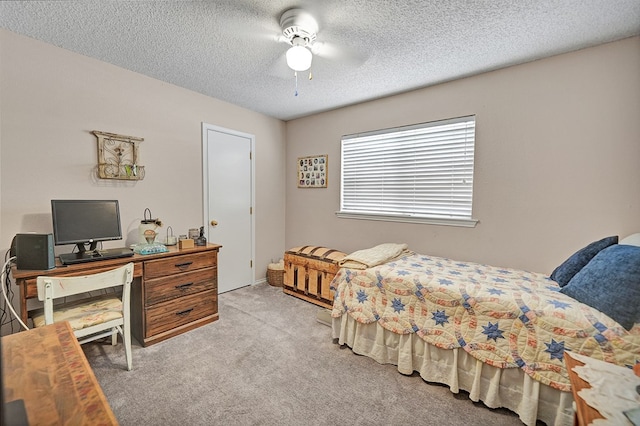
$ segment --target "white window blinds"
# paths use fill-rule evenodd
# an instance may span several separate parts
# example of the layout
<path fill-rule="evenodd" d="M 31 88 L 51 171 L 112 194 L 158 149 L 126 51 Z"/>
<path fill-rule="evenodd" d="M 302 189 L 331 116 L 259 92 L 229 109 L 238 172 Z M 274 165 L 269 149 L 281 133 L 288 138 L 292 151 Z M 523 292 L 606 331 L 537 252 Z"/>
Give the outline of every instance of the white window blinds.
<path fill-rule="evenodd" d="M 339 216 L 344 217 L 366 216 L 371 219 L 396 220 L 403 218 L 408 221 L 427 222 L 431 219 L 446 221 L 471 221 L 474 226 L 476 221 L 471 219 L 472 204 L 475 133 L 475 115 L 459 118 L 346 136 L 342 137 L 341 156 L 341 200 Z"/>

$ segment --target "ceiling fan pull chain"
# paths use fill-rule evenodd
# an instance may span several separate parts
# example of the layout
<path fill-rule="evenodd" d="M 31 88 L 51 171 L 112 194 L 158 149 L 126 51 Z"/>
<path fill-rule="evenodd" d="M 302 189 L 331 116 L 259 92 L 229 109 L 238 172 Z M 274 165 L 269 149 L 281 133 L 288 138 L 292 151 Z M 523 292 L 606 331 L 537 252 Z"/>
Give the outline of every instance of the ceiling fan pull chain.
<path fill-rule="evenodd" d="M 295 78 L 295 91 L 294 96 L 298 97 L 298 76 L 297 71 L 294 72 Z"/>

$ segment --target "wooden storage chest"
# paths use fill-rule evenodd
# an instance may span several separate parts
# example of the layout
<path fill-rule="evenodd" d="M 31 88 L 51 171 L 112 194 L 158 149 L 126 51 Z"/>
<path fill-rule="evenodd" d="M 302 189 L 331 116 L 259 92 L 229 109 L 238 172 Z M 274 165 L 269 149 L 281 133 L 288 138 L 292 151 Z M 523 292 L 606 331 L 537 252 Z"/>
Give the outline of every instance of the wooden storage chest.
<path fill-rule="evenodd" d="M 339 268 L 338 263 L 347 255 L 343 252 L 325 247 L 311 246 L 303 246 L 293 248 L 285 252 L 284 257 L 285 268 L 283 292 L 326 308 L 332 309 L 334 292 L 330 290 L 330 285 Z"/>

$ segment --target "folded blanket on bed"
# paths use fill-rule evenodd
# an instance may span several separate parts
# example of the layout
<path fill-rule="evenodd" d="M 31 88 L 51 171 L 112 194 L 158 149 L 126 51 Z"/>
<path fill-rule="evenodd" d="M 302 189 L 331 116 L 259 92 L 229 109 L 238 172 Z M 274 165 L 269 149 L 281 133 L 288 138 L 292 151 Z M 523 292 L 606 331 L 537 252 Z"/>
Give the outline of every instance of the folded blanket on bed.
<path fill-rule="evenodd" d="M 408 248 L 407 244 L 385 243 L 368 249 L 356 251 L 344 257 L 338 264 L 341 267 L 345 267 L 353 269 L 365 269 L 385 263 L 394 259 L 407 252 Z"/>

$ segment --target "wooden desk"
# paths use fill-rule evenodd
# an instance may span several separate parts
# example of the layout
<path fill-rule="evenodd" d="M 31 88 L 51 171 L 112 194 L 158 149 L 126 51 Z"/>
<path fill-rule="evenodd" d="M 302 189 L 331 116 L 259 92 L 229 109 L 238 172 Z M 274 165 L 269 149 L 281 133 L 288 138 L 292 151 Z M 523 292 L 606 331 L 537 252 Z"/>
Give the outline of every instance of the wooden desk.
<path fill-rule="evenodd" d="M 596 419 L 603 419 L 604 417 L 595 409 L 586 403 L 578 394 L 579 391 L 585 388 L 591 388 L 590 384 L 585 381 L 576 374 L 572 369 L 576 366 L 582 366 L 585 364 L 564 353 L 564 359 L 570 381 L 572 390 L 572 394 L 576 405 L 576 410 L 574 418 L 574 425 L 586 426 L 593 422 Z"/>
<path fill-rule="evenodd" d="M 60 264 L 58 258 L 55 269 L 36 271 L 12 269 L 12 274 L 20 290 L 20 316 L 26 324 L 29 316 L 27 305 L 27 299 L 37 298 L 37 288 L 36 281 L 38 276 L 76 276 L 97 273 L 118 267 L 130 262 L 134 262 L 134 277 L 131 307 L 133 335 L 144 347 L 219 319 L 217 300 L 217 253 L 222 246 L 215 244 L 179 250 L 175 247 L 170 247 L 169 252 L 149 255 L 135 255 L 131 257 L 96 261 L 64 266 Z"/>
<path fill-rule="evenodd" d="M 117 425 L 118 423 L 68 322 L 61 322 L 20 333 L 2 337 L 2 352 L 4 391 L 5 402 L 23 399 L 29 425 L 54 424 L 95 425 Z"/>

